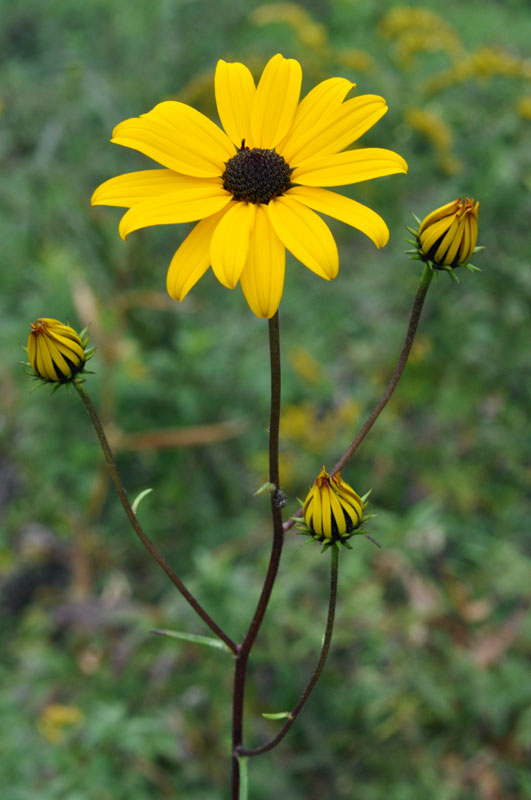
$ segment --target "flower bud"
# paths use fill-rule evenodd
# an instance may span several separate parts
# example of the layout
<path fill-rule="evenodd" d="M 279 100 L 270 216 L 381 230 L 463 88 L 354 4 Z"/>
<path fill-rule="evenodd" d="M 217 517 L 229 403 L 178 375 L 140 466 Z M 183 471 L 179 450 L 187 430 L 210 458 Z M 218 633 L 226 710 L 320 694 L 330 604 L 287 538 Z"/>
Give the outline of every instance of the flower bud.
<path fill-rule="evenodd" d="M 28 339 L 27 350 L 30 364 L 36 377 L 48 382 L 66 383 L 83 369 L 88 356 L 84 348 L 86 341 L 71 327 L 51 318 L 40 318 L 35 322 L 30 324 L 32 329 Z"/>
<path fill-rule="evenodd" d="M 350 485 L 343 481 L 339 472 L 332 476 L 328 474 L 323 466 L 304 502 L 302 512 L 305 524 L 304 531 L 319 541 L 328 543 L 337 542 L 350 538 L 364 520 L 363 512 L 366 502 L 354 491 Z"/>
<path fill-rule="evenodd" d="M 417 234 L 418 250 L 420 257 L 436 268 L 441 269 L 453 268 L 466 265 L 474 252 L 476 246 L 478 229 L 478 215 L 479 203 L 469 198 L 462 199 L 458 199 L 439 208 L 428 214 L 421 223 Z"/>

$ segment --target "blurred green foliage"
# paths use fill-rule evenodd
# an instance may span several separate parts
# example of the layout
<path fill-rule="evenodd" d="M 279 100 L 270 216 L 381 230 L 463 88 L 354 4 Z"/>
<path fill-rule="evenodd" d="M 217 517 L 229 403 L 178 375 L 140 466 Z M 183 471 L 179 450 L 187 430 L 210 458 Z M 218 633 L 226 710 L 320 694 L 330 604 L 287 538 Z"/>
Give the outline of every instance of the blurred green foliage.
<path fill-rule="evenodd" d="M 34 392 L 15 360 L 33 319 L 46 315 L 90 327 L 98 349 L 87 384 L 119 446 L 118 461 L 131 496 L 154 487 L 139 509 L 141 521 L 175 568 L 234 638 L 243 635 L 260 588 L 269 550 L 267 500 L 251 496 L 266 478 L 268 363 L 265 323 L 254 318 L 238 290 L 230 293 L 207 275 L 181 306 L 164 297 L 165 272 L 185 226 L 139 231 L 125 245 L 117 236 L 118 211 L 88 206 L 95 185 L 113 175 L 149 166 L 143 156 L 107 144 L 114 124 L 173 96 L 215 115 L 211 78 L 217 58 L 242 59 L 258 71 L 278 49 L 302 62 L 306 89 L 327 76 L 343 75 L 357 81 L 359 92 L 383 94 L 390 113 L 363 139 L 363 145 L 389 147 L 407 157 L 410 173 L 354 186 L 352 195 L 383 214 L 392 238 L 382 253 L 356 232 L 331 223 L 340 245 L 340 276 L 328 285 L 290 261 L 281 311 L 284 362 L 282 476 L 292 512 L 323 462 L 331 467 L 386 383 L 396 358 L 420 269 L 402 255 L 405 224 L 461 194 L 480 199 L 481 274 L 463 274 L 459 287 L 443 276 L 430 290 L 417 343 L 400 389 L 345 476 L 361 493 L 373 487 L 371 532 L 383 549 L 361 539 L 341 561 L 339 616 L 331 656 L 321 683 L 294 729 L 278 749 L 250 763 L 251 798 L 402 800 L 523 800 L 531 795 L 530 573 L 529 522 L 529 307 L 531 292 L 528 239 L 530 211 L 531 21 L 525 0 L 449 2 L 430 0 L 404 9 L 389 0 L 311 0 L 297 5 L 220 0 L 42 2 L 1 0 L 0 236 L 3 251 L 0 392 L 0 566 L 3 646 L 0 667 L 0 781 L 8 800 L 116 800 L 187 796 L 196 800 L 226 797 L 232 664 L 226 654 L 149 634 L 154 627 L 207 632 L 133 538 L 107 480 L 93 433 L 76 395 Z M 327 559 L 290 533 L 268 617 L 254 651 L 248 695 L 247 742 L 253 746 L 272 736 L 280 724 L 259 715 L 292 707 L 316 658 L 326 615 Z M 168 428 L 168 447 L 154 446 L 148 432 Z M 205 441 L 194 427 L 211 425 Z"/>

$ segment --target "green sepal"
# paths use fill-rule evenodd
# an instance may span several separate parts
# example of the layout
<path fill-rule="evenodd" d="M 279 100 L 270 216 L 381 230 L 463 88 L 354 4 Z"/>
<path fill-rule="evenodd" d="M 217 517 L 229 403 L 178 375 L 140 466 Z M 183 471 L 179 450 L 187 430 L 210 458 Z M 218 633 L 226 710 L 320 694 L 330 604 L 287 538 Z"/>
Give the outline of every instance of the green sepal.
<path fill-rule="evenodd" d="M 151 632 L 157 635 L 165 636 L 207 646 L 230 653 L 232 652 L 228 646 L 221 640 L 201 635 L 190 634 L 185 632 L 160 629 L 152 629 Z"/>
<path fill-rule="evenodd" d="M 353 549 L 349 542 L 345 540 L 346 541 L 342 541 L 342 544 L 346 549 L 353 550 Z"/>
<path fill-rule="evenodd" d="M 367 492 L 360 498 L 364 507 L 367 503 L 369 497 L 372 492 L 372 488 Z"/>
<path fill-rule="evenodd" d="M 450 266 L 446 266 L 442 268 L 442 269 L 448 273 L 453 281 L 458 284 L 461 282 L 455 272 L 455 269 Z"/>

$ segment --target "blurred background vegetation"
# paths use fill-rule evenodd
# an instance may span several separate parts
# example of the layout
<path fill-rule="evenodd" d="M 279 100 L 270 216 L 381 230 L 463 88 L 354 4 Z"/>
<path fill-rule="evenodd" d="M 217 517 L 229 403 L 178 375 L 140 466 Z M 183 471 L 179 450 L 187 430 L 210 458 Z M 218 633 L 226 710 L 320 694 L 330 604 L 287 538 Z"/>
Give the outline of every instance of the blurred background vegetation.
<path fill-rule="evenodd" d="M 71 0 L 1 0 L 0 156 L 2 163 L 0 234 L 2 249 L 0 404 L 0 563 L 2 651 L 0 666 L 0 781 L 9 800 L 142 800 L 153 797 L 216 800 L 227 795 L 231 676 L 230 657 L 150 634 L 154 626 L 206 632 L 134 537 L 112 492 L 88 418 L 76 396 L 32 388 L 19 365 L 31 320 L 46 315 L 90 328 L 97 352 L 87 384 L 108 426 L 130 496 L 154 487 L 138 512 L 147 532 L 232 637 L 241 637 L 258 594 L 269 551 L 268 501 L 252 494 L 266 479 L 268 386 L 266 325 L 251 314 L 239 290 L 228 292 L 208 274 L 181 306 L 165 296 L 165 270 L 187 226 L 141 230 L 124 243 L 117 234 L 118 209 L 89 208 L 90 193 L 104 178 L 150 165 L 140 154 L 107 144 L 114 124 L 176 97 L 214 116 L 213 75 L 216 59 L 244 60 L 256 74 L 277 50 L 302 61 L 305 91 L 322 79 L 339 74 L 357 81 L 357 92 L 385 95 L 391 110 L 361 143 L 395 149 L 409 160 L 410 173 L 354 186 L 352 195 L 384 215 L 392 232 L 389 245 L 380 253 L 358 232 L 331 223 L 340 247 L 340 276 L 328 285 L 291 260 L 281 310 L 284 366 L 282 480 L 293 512 L 323 462 L 331 467 L 382 390 L 395 362 L 421 267 L 404 256 L 404 225 L 460 195 L 480 199 L 481 274 L 463 273 L 457 286 L 444 275 L 431 287 L 410 365 L 398 392 L 345 476 L 361 493 L 371 488 L 376 517 L 369 525 L 382 550 L 360 537 L 341 563 L 339 619 L 326 673 L 297 725 L 278 749 L 250 763 L 251 798 L 395 800 L 522 800 L 531 796 L 531 682 L 529 442 L 529 267 L 531 75 L 531 20 L 526 0 L 446 0 L 403 5 L 389 0 L 311 0 L 297 4 L 216 0 L 93 0 L 85 5 Z M 247 744 L 259 745 L 279 728 L 259 715 L 292 707 L 318 652 L 326 613 L 328 559 L 290 532 L 269 615 L 253 653 L 248 699 Z"/>

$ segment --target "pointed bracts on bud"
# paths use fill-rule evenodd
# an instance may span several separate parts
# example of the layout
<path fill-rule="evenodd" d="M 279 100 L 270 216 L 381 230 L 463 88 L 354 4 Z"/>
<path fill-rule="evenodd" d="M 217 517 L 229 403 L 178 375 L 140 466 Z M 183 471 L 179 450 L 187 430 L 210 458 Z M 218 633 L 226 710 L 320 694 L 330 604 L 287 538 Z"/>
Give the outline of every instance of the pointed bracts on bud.
<path fill-rule="evenodd" d="M 460 198 L 446 204 L 427 215 L 419 225 L 418 230 L 410 230 L 416 238 L 416 246 L 412 256 L 429 264 L 432 269 L 446 270 L 453 276 L 453 270 L 460 266 L 472 270 L 478 270 L 469 263 L 469 259 L 477 249 L 478 221 L 479 203 L 470 198 Z"/>
<path fill-rule="evenodd" d="M 335 543 L 340 544 L 345 544 L 349 538 L 359 532 L 359 526 L 370 517 L 363 514 L 367 503 L 366 497 L 360 497 L 349 484 L 342 479 L 339 472 L 332 476 L 328 474 L 323 466 L 304 502 L 302 510 L 304 525 L 298 526 L 299 531 L 328 546 Z"/>
<path fill-rule="evenodd" d="M 68 383 L 83 371 L 87 360 L 92 356 L 94 349 L 87 350 L 88 338 L 85 330 L 79 333 L 69 326 L 53 318 L 39 318 L 36 322 L 30 323 L 31 331 L 28 338 L 27 349 L 29 361 L 33 376 L 43 382 L 59 385 Z"/>

